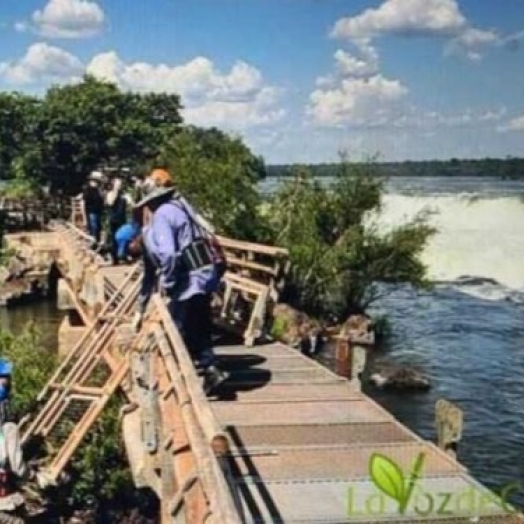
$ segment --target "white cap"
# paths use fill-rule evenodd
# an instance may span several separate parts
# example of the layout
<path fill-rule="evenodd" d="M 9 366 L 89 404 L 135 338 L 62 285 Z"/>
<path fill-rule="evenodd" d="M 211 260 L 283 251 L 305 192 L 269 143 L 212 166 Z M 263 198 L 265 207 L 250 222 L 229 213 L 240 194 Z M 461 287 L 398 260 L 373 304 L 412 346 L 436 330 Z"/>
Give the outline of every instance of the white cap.
<path fill-rule="evenodd" d="M 90 181 L 91 180 L 102 181 L 104 178 L 104 176 L 102 172 L 98 171 L 92 171 L 89 176 Z"/>

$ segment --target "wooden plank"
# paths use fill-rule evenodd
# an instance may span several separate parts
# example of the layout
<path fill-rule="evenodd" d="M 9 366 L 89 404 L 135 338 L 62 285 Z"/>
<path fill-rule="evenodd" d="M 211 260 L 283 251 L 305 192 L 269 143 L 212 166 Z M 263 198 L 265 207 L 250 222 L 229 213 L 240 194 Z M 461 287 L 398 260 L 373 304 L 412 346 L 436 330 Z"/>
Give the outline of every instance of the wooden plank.
<path fill-rule="evenodd" d="M 286 257 L 290 254 L 287 249 L 271 246 L 249 242 L 241 241 L 218 235 L 217 238 L 219 242 L 225 249 L 229 248 L 234 249 L 273 256 L 279 256 Z"/>
<path fill-rule="evenodd" d="M 275 277 L 278 275 L 278 271 L 274 267 L 273 265 L 269 266 L 247 260 L 241 259 L 237 257 L 230 255 L 226 254 L 226 258 L 228 265 L 239 266 L 239 267 L 264 273 L 266 273 L 271 276 Z"/>

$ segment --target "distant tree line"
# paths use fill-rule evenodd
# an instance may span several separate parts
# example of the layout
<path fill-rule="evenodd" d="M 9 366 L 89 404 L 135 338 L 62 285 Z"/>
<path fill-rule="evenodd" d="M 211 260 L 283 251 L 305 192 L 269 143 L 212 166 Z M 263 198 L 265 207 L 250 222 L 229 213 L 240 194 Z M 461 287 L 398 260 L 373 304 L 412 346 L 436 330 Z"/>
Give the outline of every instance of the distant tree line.
<path fill-rule="evenodd" d="M 498 177 L 505 179 L 511 179 L 524 178 L 524 158 L 509 157 L 502 159 L 493 158 L 477 159 L 452 159 L 444 161 L 436 160 L 374 163 L 376 176 L 390 177 L 407 176 L 432 177 L 436 176 L 453 177 L 466 177 L 475 176 Z M 325 163 L 306 166 L 315 177 L 335 177 L 339 169 L 339 163 Z M 266 169 L 268 177 L 286 177 L 293 176 L 292 165 L 269 165 Z M 364 164 L 354 163 L 356 168 Z"/>

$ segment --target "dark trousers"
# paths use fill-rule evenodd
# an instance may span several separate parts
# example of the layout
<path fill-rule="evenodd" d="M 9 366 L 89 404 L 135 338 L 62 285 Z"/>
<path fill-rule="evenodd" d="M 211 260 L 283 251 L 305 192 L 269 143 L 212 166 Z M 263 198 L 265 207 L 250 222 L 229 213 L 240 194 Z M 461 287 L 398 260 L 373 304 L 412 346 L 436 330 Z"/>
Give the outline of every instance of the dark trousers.
<path fill-rule="evenodd" d="M 193 360 L 199 362 L 204 368 L 215 364 L 215 357 L 212 347 L 212 322 L 211 295 L 199 294 L 183 301 L 178 301 L 172 300 L 169 305 L 170 313 L 180 333 Z"/>
<path fill-rule="evenodd" d="M 114 264 L 118 264 L 118 245 L 116 239 L 116 233 L 119 229 L 125 222 L 110 221 L 109 225 L 110 231 L 110 238 L 111 246 L 110 244 L 111 256 L 112 260 Z"/>
<path fill-rule="evenodd" d="M 97 213 L 89 213 L 87 217 L 88 221 L 88 229 L 89 235 L 93 237 L 98 244 L 101 238 L 102 222 L 102 218 L 101 214 Z"/>

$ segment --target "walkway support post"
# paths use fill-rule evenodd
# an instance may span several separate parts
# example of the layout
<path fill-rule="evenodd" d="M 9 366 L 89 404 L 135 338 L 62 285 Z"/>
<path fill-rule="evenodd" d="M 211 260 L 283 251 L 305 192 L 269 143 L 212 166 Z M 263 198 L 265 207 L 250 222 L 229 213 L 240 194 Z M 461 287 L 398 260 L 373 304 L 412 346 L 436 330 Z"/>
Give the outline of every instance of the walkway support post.
<path fill-rule="evenodd" d="M 463 414 L 462 410 L 452 403 L 444 399 L 439 399 L 436 404 L 436 414 L 435 418 L 437 430 L 438 447 L 456 459 L 458 448 L 458 444 L 462 438 L 463 424 Z"/>
<path fill-rule="evenodd" d="M 335 355 L 336 361 L 336 373 L 341 376 L 348 378 L 351 384 L 357 391 L 361 391 L 361 375 L 365 369 L 367 352 L 365 348 L 353 342 L 351 336 L 347 335 L 340 335 L 336 337 Z"/>

